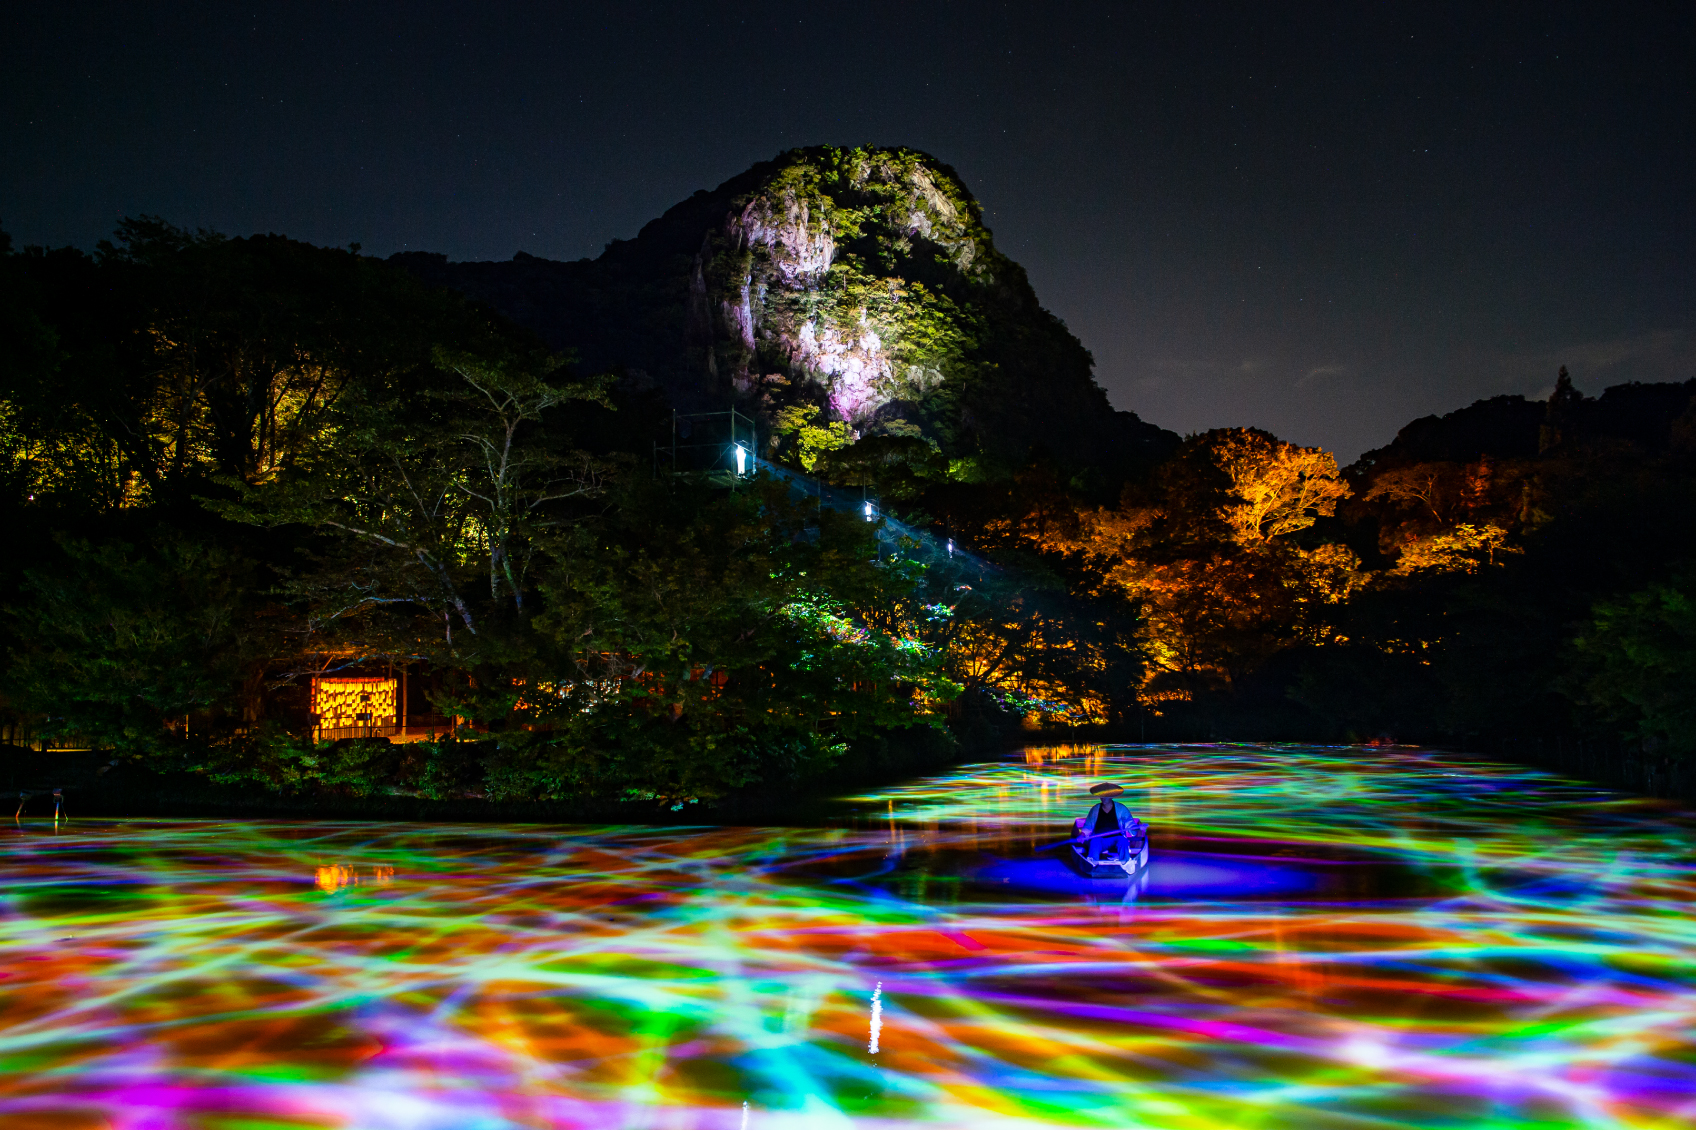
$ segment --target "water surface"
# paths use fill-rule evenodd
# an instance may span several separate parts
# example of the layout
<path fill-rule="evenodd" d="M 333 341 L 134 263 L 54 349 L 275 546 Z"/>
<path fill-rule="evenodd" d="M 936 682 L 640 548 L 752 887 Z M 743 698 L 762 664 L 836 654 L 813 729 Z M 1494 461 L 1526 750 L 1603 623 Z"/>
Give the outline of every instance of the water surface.
<path fill-rule="evenodd" d="M 1418 751 L 1207 746 L 1046 749 L 869 794 L 837 829 L 619 828 L 214 821 L 25 821 L 11 830 L 0 863 L 0 1124 L 23 1126 L 1104 1126 L 1689 1126 L 1696 1118 L 1696 823 L 1680 810 L 1518 768 Z M 1154 830 L 1151 873 L 1137 886 L 1076 880 L 1049 854 L 1100 779 L 1118 780 Z"/>

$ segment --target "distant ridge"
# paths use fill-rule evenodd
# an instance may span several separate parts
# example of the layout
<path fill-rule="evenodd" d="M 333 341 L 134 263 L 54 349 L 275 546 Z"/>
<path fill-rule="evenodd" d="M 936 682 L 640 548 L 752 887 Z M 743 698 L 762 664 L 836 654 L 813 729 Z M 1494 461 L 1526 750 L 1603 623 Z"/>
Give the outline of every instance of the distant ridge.
<path fill-rule="evenodd" d="M 1602 440 L 1626 441 L 1651 454 L 1666 451 L 1682 430 L 1696 429 L 1696 379 L 1663 383 L 1628 383 L 1609 387 L 1596 399 L 1577 393 L 1563 375 L 1563 386 L 1550 401 L 1533 401 L 1516 394 L 1482 399 L 1445 415 L 1421 417 L 1404 426 L 1390 444 L 1364 453 L 1350 471 L 1357 473 L 1422 462 L 1536 458 L 1553 444 Z"/>

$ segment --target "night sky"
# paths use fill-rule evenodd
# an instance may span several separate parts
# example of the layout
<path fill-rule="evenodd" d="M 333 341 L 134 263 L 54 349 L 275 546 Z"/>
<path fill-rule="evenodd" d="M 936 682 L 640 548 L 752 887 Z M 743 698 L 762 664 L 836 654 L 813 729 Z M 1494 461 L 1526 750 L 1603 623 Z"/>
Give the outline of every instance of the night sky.
<path fill-rule="evenodd" d="M 1627 380 L 1685 380 L 1696 364 L 1696 4 L 1241 5 L 1017 4 L 437 4 L 93 5 L 59 2 L 9 6 L 0 77 L 0 218 L 19 244 L 91 246 L 128 213 L 237 234 L 266 230 L 377 254 L 416 248 L 472 259 L 591 256 L 684 197 L 792 146 L 819 143 L 913 145 L 953 165 L 980 199 L 1002 250 L 1027 266 L 1039 295 L 1091 349 L 1114 403 L 1179 432 L 1246 423 L 1353 458 L 1413 418 L 1507 391 L 1544 396 L 1562 363 L 1587 393 Z"/>

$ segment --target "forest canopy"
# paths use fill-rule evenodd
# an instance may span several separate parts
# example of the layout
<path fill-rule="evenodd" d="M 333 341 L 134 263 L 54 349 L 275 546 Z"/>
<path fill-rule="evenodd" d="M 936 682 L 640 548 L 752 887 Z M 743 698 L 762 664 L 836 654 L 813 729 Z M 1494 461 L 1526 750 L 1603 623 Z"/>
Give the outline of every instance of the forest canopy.
<path fill-rule="evenodd" d="M 1684 759 L 1696 753 L 1690 710 L 1696 450 L 1696 381 L 1580 394 L 1563 371 L 1547 403 L 1502 397 L 1417 423 L 1352 466 L 1253 428 L 1220 428 L 1123 462 L 1110 482 L 1045 447 L 923 429 L 892 417 L 866 432 L 825 403 L 773 403 L 726 375 L 713 395 L 754 422 L 749 469 L 660 458 L 680 428 L 672 393 L 624 367 L 595 372 L 495 309 L 389 262 L 269 235 L 237 240 L 139 217 L 94 251 L 0 248 L 0 500 L 20 551 L 6 558 L 4 713 L 13 743 L 89 747 L 131 762 L 287 794 L 510 799 L 637 798 L 668 806 L 914 767 L 1049 727 L 1165 739 L 1412 740 L 1499 749 L 1530 735 L 1579 739 Z M 337 717 L 325 703 L 352 687 L 369 709 Z M 693 449 L 718 442 L 703 416 Z"/>

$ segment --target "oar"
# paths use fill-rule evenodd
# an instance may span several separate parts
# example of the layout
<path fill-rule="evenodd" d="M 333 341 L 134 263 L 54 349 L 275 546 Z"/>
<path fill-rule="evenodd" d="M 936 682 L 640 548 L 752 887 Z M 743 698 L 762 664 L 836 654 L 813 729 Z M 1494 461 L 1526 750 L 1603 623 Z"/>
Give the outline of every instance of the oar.
<path fill-rule="evenodd" d="M 1099 837 L 1118 836 L 1125 836 L 1129 839 L 1127 831 L 1121 829 L 1089 834 L 1083 837 L 1083 841 L 1093 840 Z M 1036 849 L 1037 852 L 1049 851 L 1081 842 L 1075 837 L 1066 841 Z"/>

